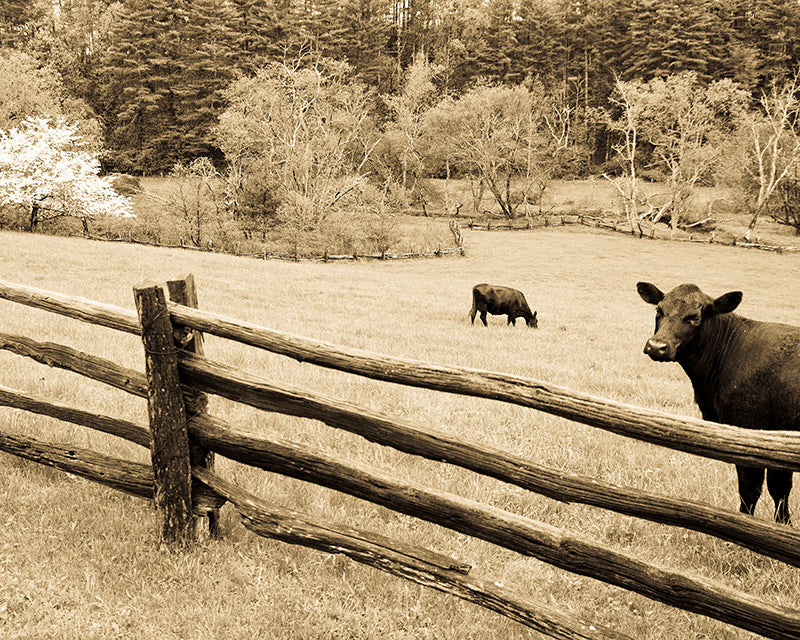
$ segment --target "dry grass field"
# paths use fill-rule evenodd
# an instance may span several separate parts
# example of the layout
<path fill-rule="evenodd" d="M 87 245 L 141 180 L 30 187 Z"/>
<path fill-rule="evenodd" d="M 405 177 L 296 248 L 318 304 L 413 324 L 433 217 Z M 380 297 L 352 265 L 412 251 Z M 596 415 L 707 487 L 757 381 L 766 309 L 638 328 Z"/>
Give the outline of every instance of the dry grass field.
<path fill-rule="evenodd" d="M 334 343 L 412 359 L 493 370 L 538 379 L 590 394 L 696 417 L 690 383 L 677 365 L 653 363 L 641 351 L 653 327 L 653 312 L 636 294 L 635 282 L 648 279 L 664 289 L 692 281 L 714 296 L 736 288 L 745 291 L 740 314 L 759 319 L 800 324 L 800 254 L 778 255 L 729 247 L 642 240 L 580 228 L 560 228 L 528 232 L 465 232 L 467 256 L 395 262 L 289 263 L 36 235 L 0 233 L 0 278 L 133 309 L 132 286 L 147 281 L 163 282 L 192 272 L 196 278 L 201 308 L 275 329 Z M 498 615 L 341 558 L 253 536 L 224 508 L 221 541 L 204 541 L 188 554 L 174 555 L 158 548 L 153 513 L 148 503 L 0 453 L 0 638 L 201 640 L 220 638 L 513 640 L 538 636 Z M 679 497 L 685 496 L 734 509 L 738 506 L 733 466 L 652 446 L 519 407 L 376 382 L 318 368 L 209 337 L 205 350 L 209 357 L 277 381 L 362 404 L 453 435 L 500 448 L 548 466 Z M 418 459 L 306 420 L 261 414 L 212 397 L 210 411 L 245 429 L 318 446 L 344 460 L 358 460 L 396 476 L 475 499 L 578 533 L 650 562 L 712 579 L 776 603 L 800 608 L 800 571 L 701 534 L 635 520 L 586 506 L 560 503 L 451 467 Z M 643 640 L 743 639 L 755 636 L 706 618 L 676 610 L 615 587 L 560 571 L 543 563 L 334 492 L 221 460 L 219 472 L 256 493 L 295 509 L 432 548 L 474 565 L 475 571 L 522 593 Z M 144 401 L 0 351 L 0 384 L 146 424 Z M 0 301 L 0 330 L 63 343 L 141 370 L 144 363 L 138 338 Z M 0 409 L 0 429 L 88 447 L 145 462 L 146 452 L 98 433 L 8 409 Z M 521 288 L 539 317 L 539 330 L 506 326 L 504 317 L 490 317 L 489 328 L 469 324 L 470 288 L 480 281 Z M 771 505 L 762 499 L 756 518 L 771 518 Z M 800 521 L 800 490 L 789 505 Z"/>

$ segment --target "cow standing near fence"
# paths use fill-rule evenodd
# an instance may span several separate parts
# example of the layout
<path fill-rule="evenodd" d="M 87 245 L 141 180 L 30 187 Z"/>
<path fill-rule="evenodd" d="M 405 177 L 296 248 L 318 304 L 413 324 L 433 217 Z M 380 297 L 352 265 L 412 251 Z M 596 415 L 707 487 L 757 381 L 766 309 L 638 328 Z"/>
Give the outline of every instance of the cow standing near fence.
<path fill-rule="evenodd" d="M 494 315 L 507 315 L 507 324 L 515 325 L 517 318 L 521 317 L 525 319 L 528 327 L 538 328 L 537 312 L 532 312 L 522 291 L 508 287 L 485 284 L 477 284 L 473 289 L 473 303 L 470 312 L 470 317 L 473 325 L 476 313 L 480 311 L 480 318 L 484 326 L 488 326 L 486 317 L 488 313 Z"/>
<path fill-rule="evenodd" d="M 696 400 L 704 419 L 748 428 L 787 430 L 800 430 L 800 328 L 784 324 L 753 321 L 732 313 L 743 299 L 741 291 L 729 292 L 715 299 L 703 293 L 695 284 L 683 284 L 665 294 L 652 284 L 641 282 L 636 287 L 643 300 L 656 306 L 656 332 L 645 344 L 644 352 L 656 361 L 677 361 L 692 381 Z M 753 514 L 762 490 L 765 468 L 736 464 L 741 512 Z M 775 521 L 790 524 L 788 501 L 792 483 L 792 471 L 777 469 L 766 469 L 767 487 L 775 505 Z"/>

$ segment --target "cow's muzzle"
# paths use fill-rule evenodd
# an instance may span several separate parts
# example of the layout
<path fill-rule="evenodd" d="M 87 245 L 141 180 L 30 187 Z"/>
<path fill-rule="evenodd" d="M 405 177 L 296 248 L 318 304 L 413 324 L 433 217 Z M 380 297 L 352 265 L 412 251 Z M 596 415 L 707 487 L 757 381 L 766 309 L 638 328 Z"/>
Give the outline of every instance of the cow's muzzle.
<path fill-rule="evenodd" d="M 668 343 L 651 337 L 646 343 L 644 349 L 644 353 L 656 361 L 670 361 L 674 359 L 675 355 L 675 350 L 671 348 Z"/>

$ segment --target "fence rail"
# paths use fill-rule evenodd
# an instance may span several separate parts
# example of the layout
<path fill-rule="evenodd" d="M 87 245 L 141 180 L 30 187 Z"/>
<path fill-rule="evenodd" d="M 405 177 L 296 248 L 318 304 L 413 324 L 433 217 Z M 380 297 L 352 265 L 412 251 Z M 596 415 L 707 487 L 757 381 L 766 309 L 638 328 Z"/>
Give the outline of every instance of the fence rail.
<path fill-rule="evenodd" d="M 563 569 L 627 588 L 659 601 L 727 622 L 772 638 L 800 638 L 800 612 L 763 602 L 738 590 L 657 567 L 567 531 L 456 496 L 399 481 L 378 470 L 352 463 L 345 464 L 302 445 L 247 435 L 205 412 L 205 393 L 212 393 L 265 410 L 313 419 L 412 454 L 461 466 L 559 500 L 584 503 L 717 536 L 792 565 L 800 567 L 800 535 L 793 529 L 696 502 L 666 497 L 542 467 L 506 453 L 471 443 L 351 403 L 284 386 L 233 369 L 202 356 L 200 332 L 228 338 L 303 361 L 385 381 L 498 400 L 533 408 L 631 437 L 722 460 L 800 470 L 800 434 L 789 432 L 757 432 L 650 411 L 585 395 L 537 381 L 491 372 L 435 365 L 367 353 L 276 332 L 159 298 L 158 287 L 139 287 L 136 291 L 141 316 L 120 308 L 0 281 L 0 298 L 142 336 L 149 370 L 144 374 L 58 344 L 37 342 L 27 337 L 0 333 L 0 348 L 46 364 L 76 372 L 148 400 L 150 428 L 82 410 L 0 386 L 0 404 L 101 430 L 151 448 L 152 467 L 9 434 L 0 434 L 1 450 L 81 475 L 120 490 L 156 501 L 161 507 L 163 536 L 176 544 L 191 536 L 191 512 L 215 518 L 222 501 L 229 500 L 254 532 L 320 549 L 343 551 L 355 559 L 486 606 L 555 638 L 622 638 L 616 631 L 592 627 L 572 616 L 496 588 L 453 561 L 424 550 L 405 551 L 399 543 L 344 527 L 325 524 L 253 497 L 213 473 L 210 453 L 335 489 L 545 561 Z M 158 442 L 157 430 L 177 421 L 185 429 L 183 452 Z M 153 386 L 166 390 L 167 416 L 155 406 Z M 166 489 L 163 478 L 164 469 L 176 471 L 179 489 Z M 146 296 L 155 301 L 147 312 L 140 301 Z M 177 299 L 179 287 L 172 282 L 169 292 Z M 175 493 L 181 496 L 177 507 L 169 504 Z M 196 294 L 181 299 L 196 304 Z M 285 522 L 298 524 L 289 531 Z"/>
<path fill-rule="evenodd" d="M 524 230 L 571 225 L 580 225 L 607 230 L 646 239 L 656 239 L 709 244 L 717 244 L 782 253 L 792 253 L 800 251 L 800 246 L 778 244 L 757 238 L 748 239 L 744 236 L 738 236 L 732 232 L 715 230 L 710 232 L 699 233 L 681 229 L 675 230 L 657 225 L 647 220 L 637 219 L 631 221 L 627 219 L 599 214 L 553 213 L 543 213 L 516 221 L 499 218 L 493 219 L 488 216 L 483 220 L 476 222 L 472 217 L 464 221 L 464 227 L 475 230 L 502 231 Z"/>

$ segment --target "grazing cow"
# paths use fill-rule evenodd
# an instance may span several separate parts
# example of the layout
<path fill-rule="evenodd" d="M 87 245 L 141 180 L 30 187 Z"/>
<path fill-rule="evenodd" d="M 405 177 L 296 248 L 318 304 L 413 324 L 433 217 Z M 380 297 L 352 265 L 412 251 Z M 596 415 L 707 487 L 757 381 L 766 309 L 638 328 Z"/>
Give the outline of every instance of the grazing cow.
<path fill-rule="evenodd" d="M 537 312 L 532 312 L 522 292 L 515 289 L 503 286 L 495 286 L 487 284 L 477 284 L 473 289 L 473 301 L 470 313 L 471 321 L 474 325 L 475 314 L 479 311 L 481 321 L 487 326 L 486 314 L 498 315 L 507 314 L 507 324 L 515 325 L 517 317 L 523 317 L 529 327 L 538 328 Z"/>
<path fill-rule="evenodd" d="M 665 295 L 652 284 L 640 282 L 636 287 L 644 302 L 656 305 L 656 329 L 643 351 L 655 361 L 677 361 L 692 381 L 696 401 L 704 419 L 746 428 L 800 430 L 800 327 L 750 320 L 732 313 L 743 297 L 740 291 L 729 292 L 715 299 L 703 293 L 695 284 L 682 284 Z M 765 473 L 765 469 L 736 464 L 741 512 L 752 514 L 760 497 Z M 793 474 L 787 470 L 766 469 L 767 487 L 775 505 L 775 521 L 790 524 L 788 504 Z"/>

